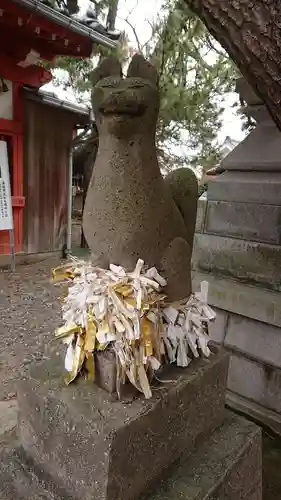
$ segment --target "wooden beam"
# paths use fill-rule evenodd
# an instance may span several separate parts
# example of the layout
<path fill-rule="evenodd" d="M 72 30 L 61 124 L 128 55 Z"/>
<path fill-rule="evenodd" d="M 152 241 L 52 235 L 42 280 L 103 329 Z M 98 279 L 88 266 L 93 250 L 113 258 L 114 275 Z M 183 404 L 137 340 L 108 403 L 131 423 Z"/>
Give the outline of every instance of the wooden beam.
<path fill-rule="evenodd" d="M 17 134 L 21 134 L 22 132 L 22 123 L 13 120 L 3 119 L 4 118 L 0 119 L 0 138 L 2 134 L 3 135 L 8 134 L 8 135 Z"/>
<path fill-rule="evenodd" d="M 11 2 L 11 0 L 0 0 L 0 8 L 4 13 L 2 17 L 0 15 L 0 35 L 4 35 L 4 31 L 8 29 L 8 37 L 12 41 L 18 39 L 18 46 L 26 41 L 30 47 L 34 49 L 40 53 L 42 58 L 49 60 L 53 59 L 56 55 L 66 55 L 80 57 L 89 57 L 92 52 L 92 42 L 90 38 L 75 32 L 69 27 L 64 27 L 50 19 L 35 12 L 30 11 L 16 3 Z M 7 42 L 7 33 L 5 33 L 4 42 L 4 47 Z M 11 37 L 11 32 L 13 32 L 13 40 Z"/>
<path fill-rule="evenodd" d="M 0 76 L 11 81 L 38 88 L 52 80 L 52 74 L 48 71 L 41 67 L 37 66 L 31 66 L 24 68 L 17 66 L 17 61 L 12 60 L 7 56 L 0 53 Z"/>

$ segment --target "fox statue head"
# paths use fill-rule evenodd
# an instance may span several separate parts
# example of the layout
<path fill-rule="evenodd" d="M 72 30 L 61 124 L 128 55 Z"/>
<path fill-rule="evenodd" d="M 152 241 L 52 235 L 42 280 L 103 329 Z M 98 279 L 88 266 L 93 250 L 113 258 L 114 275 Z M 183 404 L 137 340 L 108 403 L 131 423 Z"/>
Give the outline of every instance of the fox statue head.
<path fill-rule="evenodd" d="M 156 125 L 159 109 L 159 100 L 158 75 L 156 69 L 140 55 L 136 54 L 132 59 L 127 72 L 127 76 L 123 78 L 121 63 L 115 57 L 110 57 L 103 60 L 97 68 L 93 71 L 92 76 L 93 89 L 92 94 L 92 105 L 99 134 L 108 133 L 118 136 L 123 135 L 127 136 L 140 133 L 155 133 Z"/>

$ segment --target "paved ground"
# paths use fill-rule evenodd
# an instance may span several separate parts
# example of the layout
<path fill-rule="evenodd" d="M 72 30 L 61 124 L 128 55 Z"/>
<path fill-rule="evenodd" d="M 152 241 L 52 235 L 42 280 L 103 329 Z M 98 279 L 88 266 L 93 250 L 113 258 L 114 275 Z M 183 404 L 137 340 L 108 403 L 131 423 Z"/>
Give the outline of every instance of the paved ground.
<path fill-rule="evenodd" d="M 51 269 L 56 266 L 59 262 L 51 259 L 31 265 L 19 266 L 13 275 L 8 271 L 0 271 L 0 402 L 5 401 L 10 403 L 0 404 L 0 426 L 4 425 L 2 421 L 3 414 L 7 416 L 13 414 L 13 403 L 16 398 L 17 380 L 25 370 L 31 362 L 40 361 L 44 356 L 48 356 L 53 351 L 60 350 L 61 344 L 52 343 L 54 328 L 60 324 L 60 303 L 58 299 L 61 291 L 51 283 Z M 281 500 L 281 439 L 264 433 L 264 500 Z"/>

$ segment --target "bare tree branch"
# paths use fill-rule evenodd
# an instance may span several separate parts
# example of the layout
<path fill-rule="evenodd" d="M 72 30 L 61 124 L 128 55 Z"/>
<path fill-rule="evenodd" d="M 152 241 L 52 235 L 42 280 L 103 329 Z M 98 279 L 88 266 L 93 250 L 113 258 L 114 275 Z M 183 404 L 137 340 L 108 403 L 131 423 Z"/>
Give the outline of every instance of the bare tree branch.
<path fill-rule="evenodd" d="M 206 38 L 206 40 L 211 50 L 212 50 L 218 54 L 219 56 L 226 57 L 226 54 L 215 47 L 215 46 L 211 40 L 210 34 L 206 32 L 205 36 Z"/>
<path fill-rule="evenodd" d="M 151 35 L 148 40 L 144 43 L 142 45 L 142 51 L 144 51 L 145 47 L 150 43 L 153 38 L 154 34 L 154 28 L 153 24 L 150 20 L 146 19 L 145 20 L 149 25 L 151 29 Z"/>
<path fill-rule="evenodd" d="M 129 18 L 123 18 L 118 16 L 119 19 L 122 20 L 128 24 L 128 25 L 131 29 L 133 33 L 138 47 L 138 51 L 141 52 L 142 52 L 142 46 L 138 37 L 136 30 L 134 26 L 128 19 Z"/>
<path fill-rule="evenodd" d="M 127 16 L 127 20 L 135 10 L 137 7 L 139 2 L 137 1 L 139 0 L 136 0 L 136 3 L 135 4 L 129 12 Z"/>
<path fill-rule="evenodd" d="M 106 28 L 109 30 L 115 30 L 115 24 L 117 15 L 118 7 L 119 0 L 110 0 L 107 16 L 106 23 Z"/>

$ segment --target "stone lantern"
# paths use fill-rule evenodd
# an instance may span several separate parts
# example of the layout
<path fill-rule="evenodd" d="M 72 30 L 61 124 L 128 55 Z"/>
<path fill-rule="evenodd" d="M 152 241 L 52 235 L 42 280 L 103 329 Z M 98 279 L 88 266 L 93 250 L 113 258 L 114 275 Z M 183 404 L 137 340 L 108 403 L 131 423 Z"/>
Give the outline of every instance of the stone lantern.
<path fill-rule="evenodd" d="M 280 429 L 281 417 L 280 376 L 281 360 L 280 328 L 281 324 L 281 245 L 281 135 L 263 103 L 244 79 L 237 80 L 236 89 L 243 101 L 248 104 L 244 111 L 256 120 L 256 126 L 249 134 L 220 164 L 224 172 L 209 181 L 207 196 L 199 200 L 199 205 L 193 257 L 194 282 L 201 280 L 203 274 L 210 284 L 210 304 L 218 308 L 217 324 L 214 330 L 215 340 L 225 345 L 232 353 L 228 382 L 228 400 L 236 407 L 256 416 Z"/>

